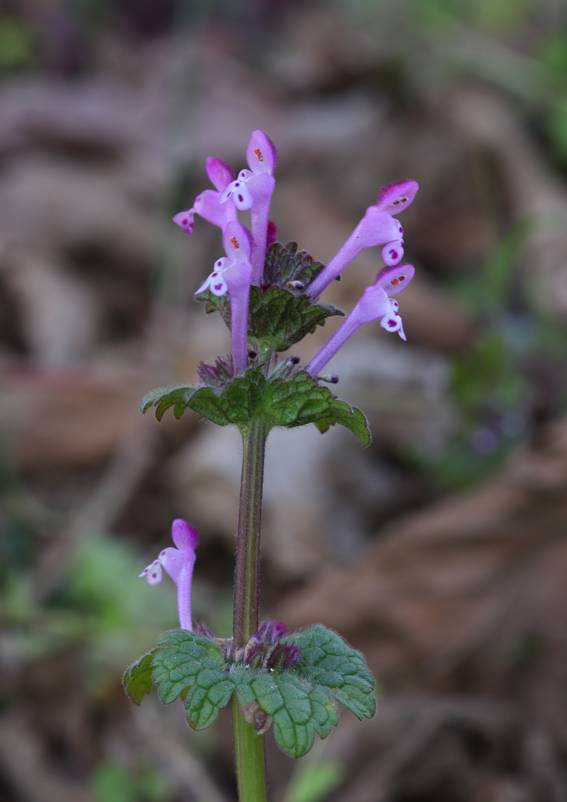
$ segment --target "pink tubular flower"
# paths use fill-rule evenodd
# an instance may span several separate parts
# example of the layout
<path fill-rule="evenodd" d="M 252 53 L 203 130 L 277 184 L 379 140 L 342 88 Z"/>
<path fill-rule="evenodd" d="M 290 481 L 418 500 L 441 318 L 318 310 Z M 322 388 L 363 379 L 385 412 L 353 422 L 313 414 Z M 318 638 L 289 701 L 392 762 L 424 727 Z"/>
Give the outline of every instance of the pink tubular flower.
<path fill-rule="evenodd" d="M 213 271 L 195 293 L 197 294 L 209 289 L 216 297 L 229 293 L 231 306 L 231 335 L 234 372 L 238 374 L 246 369 L 248 362 L 248 317 L 249 297 L 252 274 L 252 267 L 250 263 L 251 242 L 249 232 L 238 221 L 230 221 L 223 231 L 223 238 L 226 255 L 215 262 Z"/>
<path fill-rule="evenodd" d="M 276 184 L 273 175 L 277 160 L 277 152 L 275 146 L 268 136 L 262 130 L 254 130 L 251 135 L 247 148 L 247 160 L 250 169 L 244 169 L 239 172 L 238 177 L 227 185 L 220 197 L 221 204 L 232 200 L 237 209 L 244 211 L 251 210 L 251 228 L 253 240 L 252 259 L 253 275 L 252 282 L 260 285 L 262 278 L 267 244 L 270 202 Z"/>
<path fill-rule="evenodd" d="M 393 216 L 403 211 L 411 204 L 419 188 L 418 182 L 412 181 L 405 181 L 384 187 L 375 205 L 369 207 L 362 219 L 335 256 L 310 285 L 306 290 L 311 299 L 316 299 L 325 289 L 363 249 L 382 245 L 382 256 L 386 265 L 391 266 L 398 264 L 404 256 L 402 225 Z"/>
<path fill-rule="evenodd" d="M 206 161 L 206 170 L 211 183 L 215 186 L 215 190 L 208 189 L 199 194 L 194 201 L 193 207 L 185 211 L 180 212 L 174 215 L 173 222 L 180 226 L 190 236 L 193 231 L 195 214 L 197 214 L 212 224 L 224 229 L 228 222 L 236 219 L 236 210 L 233 203 L 220 202 L 220 196 L 234 178 L 234 170 L 225 162 L 210 156 Z"/>
<path fill-rule="evenodd" d="M 336 332 L 311 361 L 307 367 L 307 372 L 316 377 L 323 368 L 333 357 L 342 346 L 361 326 L 374 321 L 380 319 L 382 328 L 392 333 L 397 332 L 405 342 L 406 338 L 401 317 L 399 313 L 399 303 L 393 297 L 405 289 L 412 279 L 415 273 L 414 266 L 409 265 L 386 267 L 379 274 L 374 284 L 366 288 L 361 298 Z"/>
<path fill-rule="evenodd" d="M 179 624 L 180 628 L 192 631 L 191 598 L 192 577 L 194 565 L 196 558 L 195 550 L 198 543 L 198 533 L 192 526 L 182 519 L 175 519 L 172 524 L 172 537 L 175 547 L 168 547 L 161 551 L 158 557 L 141 572 L 139 576 L 145 578 L 148 584 L 153 585 L 159 584 L 163 577 L 164 569 L 177 586 Z"/>

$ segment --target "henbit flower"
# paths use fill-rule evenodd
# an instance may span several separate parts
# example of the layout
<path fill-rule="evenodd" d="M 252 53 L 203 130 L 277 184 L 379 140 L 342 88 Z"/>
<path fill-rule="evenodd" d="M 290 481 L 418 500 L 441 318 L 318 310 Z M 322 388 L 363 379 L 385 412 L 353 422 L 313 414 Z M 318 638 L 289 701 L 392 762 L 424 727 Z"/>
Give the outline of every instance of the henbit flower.
<path fill-rule="evenodd" d="M 191 598 L 192 577 L 196 556 L 195 550 L 199 539 L 197 530 L 185 521 L 181 519 L 175 519 L 172 524 L 172 537 L 175 547 L 168 547 L 161 551 L 157 559 L 152 562 L 138 575 L 145 578 L 148 584 L 153 585 L 160 583 L 163 577 L 164 569 L 177 586 L 177 592 L 179 623 L 180 628 L 192 631 Z"/>
<path fill-rule="evenodd" d="M 374 284 L 366 288 L 361 298 L 336 332 L 311 361 L 305 369 L 314 377 L 318 375 L 322 369 L 332 358 L 343 344 L 362 326 L 373 321 L 380 319 L 380 324 L 386 331 L 398 333 L 402 340 L 406 340 L 401 317 L 399 313 L 399 303 L 393 297 L 406 288 L 414 276 L 415 272 L 413 265 L 406 264 L 402 266 L 385 267 L 379 274 Z"/>
<path fill-rule="evenodd" d="M 402 226 L 394 216 L 405 210 L 412 202 L 419 188 L 418 182 L 413 181 L 405 181 L 390 185 L 384 188 L 375 204 L 367 208 L 364 216 L 352 233 L 329 263 L 308 287 L 306 293 L 315 300 L 325 289 L 363 249 L 382 245 L 382 258 L 387 266 L 393 266 L 400 262 L 404 255 Z"/>
<path fill-rule="evenodd" d="M 199 294 L 208 289 L 216 296 L 222 296 L 228 292 L 230 296 L 231 316 L 231 337 L 234 373 L 237 374 L 245 370 L 248 364 L 248 314 L 250 287 L 252 278 L 252 267 L 250 261 L 251 243 L 249 231 L 236 220 L 228 223 L 223 232 L 223 241 L 227 256 L 219 259 L 215 262 L 213 271 L 195 293 Z"/>
<path fill-rule="evenodd" d="M 224 229 L 226 225 L 237 217 L 236 209 L 233 203 L 220 202 L 220 196 L 234 178 L 235 174 L 231 166 L 219 159 L 209 157 L 206 161 L 206 170 L 211 183 L 215 186 L 215 190 L 207 189 L 200 193 L 195 199 L 192 207 L 185 211 L 178 212 L 172 219 L 178 225 L 189 235 L 193 233 L 195 213 L 212 224 Z"/>
<path fill-rule="evenodd" d="M 273 175 L 277 160 L 276 147 L 268 136 L 262 130 L 254 130 L 251 134 L 246 153 L 249 169 L 244 169 L 239 172 L 237 179 L 228 184 L 220 198 L 221 203 L 232 200 L 237 209 L 242 211 L 251 210 L 251 229 L 253 240 L 252 257 L 253 283 L 259 285 L 262 281 L 268 234 L 270 202 L 276 184 Z"/>

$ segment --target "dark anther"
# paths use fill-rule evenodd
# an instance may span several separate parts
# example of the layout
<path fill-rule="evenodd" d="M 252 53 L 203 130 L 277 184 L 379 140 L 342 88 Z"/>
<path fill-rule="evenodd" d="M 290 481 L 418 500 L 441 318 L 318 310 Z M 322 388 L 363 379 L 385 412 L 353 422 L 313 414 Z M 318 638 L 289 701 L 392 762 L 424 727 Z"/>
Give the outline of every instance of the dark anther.
<path fill-rule="evenodd" d="M 253 360 L 257 358 L 258 355 L 256 351 L 250 350 L 248 353 L 248 357 Z"/>
<path fill-rule="evenodd" d="M 297 356 L 293 356 L 289 358 L 289 362 L 294 365 L 295 365 L 299 364 L 300 360 L 301 359 Z"/>

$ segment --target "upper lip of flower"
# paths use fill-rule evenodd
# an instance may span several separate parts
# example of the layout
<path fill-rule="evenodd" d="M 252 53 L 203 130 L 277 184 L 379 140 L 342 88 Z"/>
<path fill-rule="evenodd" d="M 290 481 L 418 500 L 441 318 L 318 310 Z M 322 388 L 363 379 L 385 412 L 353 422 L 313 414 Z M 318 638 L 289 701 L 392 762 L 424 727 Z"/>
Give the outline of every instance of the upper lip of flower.
<path fill-rule="evenodd" d="M 277 154 L 275 146 L 268 136 L 263 131 L 255 130 L 251 135 L 247 148 L 247 158 L 249 169 L 244 169 L 239 172 L 237 178 L 231 181 L 224 189 L 220 197 L 220 202 L 225 203 L 230 197 L 238 209 L 244 211 L 250 209 L 254 203 L 269 202 L 275 183 L 273 175 L 277 159 Z"/>

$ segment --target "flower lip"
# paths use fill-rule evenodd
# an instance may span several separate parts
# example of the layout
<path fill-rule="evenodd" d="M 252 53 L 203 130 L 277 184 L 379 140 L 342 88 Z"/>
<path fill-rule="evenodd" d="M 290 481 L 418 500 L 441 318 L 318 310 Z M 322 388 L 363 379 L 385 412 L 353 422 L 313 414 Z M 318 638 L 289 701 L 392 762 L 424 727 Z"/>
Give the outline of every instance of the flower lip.
<path fill-rule="evenodd" d="M 223 230 L 223 238 L 225 250 L 229 258 L 236 261 L 247 260 L 250 258 L 251 248 L 251 238 L 246 228 L 236 221 L 230 221 Z"/>
<path fill-rule="evenodd" d="M 254 173 L 263 172 L 273 173 L 277 164 L 277 150 L 275 145 L 268 135 L 260 129 L 256 129 L 252 133 L 249 140 L 246 153 L 249 166 Z"/>
<path fill-rule="evenodd" d="M 191 235 L 193 231 L 195 220 L 195 210 L 193 208 L 176 213 L 172 218 L 173 222 L 189 235 Z"/>
<path fill-rule="evenodd" d="M 376 206 L 380 211 L 384 211 L 390 214 L 395 215 L 402 212 L 410 206 L 414 199 L 419 189 L 419 184 L 414 180 L 408 180 L 388 185 L 383 188 L 377 200 Z"/>
<path fill-rule="evenodd" d="M 410 264 L 390 266 L 383 269 L 378 275 L 374 286 L 382 288 L 386 292 L 388 296 L 392 297 L 400 293 L 406 288 L 413 278 L 415 274 L 415 268 Z"/>
<path fill-rule="evenodd" d="M 172 524 L 172 539 L 176 547 L 181 551 L 194 551 L 199 543 L 199 534 L 196 529 L 183 519 L 175 519 Z"/>

